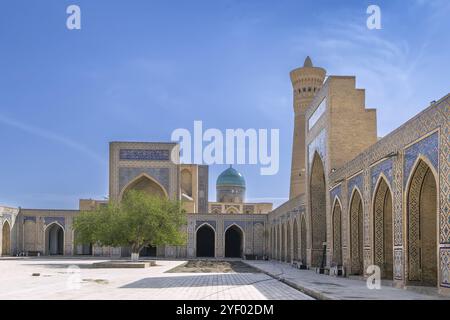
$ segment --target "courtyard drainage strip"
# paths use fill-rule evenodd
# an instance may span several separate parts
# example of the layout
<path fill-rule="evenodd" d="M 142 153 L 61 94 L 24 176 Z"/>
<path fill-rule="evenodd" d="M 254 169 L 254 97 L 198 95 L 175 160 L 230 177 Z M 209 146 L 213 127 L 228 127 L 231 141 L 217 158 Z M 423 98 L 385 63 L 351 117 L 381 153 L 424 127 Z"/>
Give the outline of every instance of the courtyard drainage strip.
<path fill-rule="evenodd" d="M 331 297 L 319 291 L 308 288 L 295 283 L 291 281 L 290 280 L 278 275 L 274 275 L 256 266 L 246 263 L 244 259 L 242 262 L 250 266 L 271 277 L 272 278 L 277 280 L 303 293 L 315 299 L 320 300 L 336 300 Z"/>

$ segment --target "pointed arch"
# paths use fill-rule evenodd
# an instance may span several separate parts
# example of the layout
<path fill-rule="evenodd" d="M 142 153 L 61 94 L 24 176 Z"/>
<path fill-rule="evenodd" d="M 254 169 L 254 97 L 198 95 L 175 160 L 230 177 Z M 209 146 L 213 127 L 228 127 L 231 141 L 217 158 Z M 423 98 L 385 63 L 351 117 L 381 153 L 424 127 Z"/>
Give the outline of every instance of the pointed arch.
<path fill-rule="evenodd" d="M 438 274 L 437 238 L 438 218 L 438 197 L 437 186 L 438 176 L 428 159 L 420 155 L 414 165 L 408 180 L 406 191 L 406 244 L 408 270 L 407 281 L 409 284 L 418 285 L 437 286 Z"/>
<path fill-rule="evenodd" d="M 311 237 L 312 242 L 311 245 L 311 266 L 318 267 L 324 265 L 325 263 L 323 255 L 323 245 L 327 240 L 326 202 L 326 187 L 324 163 L 317 151 L 314 153 L 309 183 L 310 185 L 309 190 Z"/>
<path fill-rule="evenodd" d="M 238 214 L 239 212 L 238 208 L 237 208 L 233 206 L 230 207 L 226 209 L 226 213 L 231 214 Z"/>
<path fill-rule="evenodd" d="M 55 221 L 46 226 L 44 230 L 45 242 L 45 255 L 65 255 L 65 229 L 59 222 Z"/>
<path fill-rule="evenodd" d="M 302 214 L 300 220 L 300 256 L 301 264 L 305 266 L 307 265 L 307 230 L 305 214 Z"/>
<path fill-rule="evenodd" d="M 126 192 L 133 189 L 143 191 L 149 194 L 166 198 L 170 198 L 165 188 L 155 179 L 146 173 L 142 173 L 127 183 L 123 188 L 120 194 L 119 199 L 121 200 Z"/>
<path fill-rule="evenodd" d="M 245 232 L 240 226 L 235 223 L 233 223 L 225 229 L 224 236 L 225 246 L 224 244 L 225 250 L 225 257 L 236 258 L 242 258 L 244 254 L 245 242 Z"/>
<path fill-rule="evenodd" d="M 2 227 L 2 249 L 1 254 L 2 256 L 6 256 L 11 255 L 11 228 L 10 224 L 8 220 L 5 220 Z"/>
<path fill-rule="evenodd" d="M 293 229 L 292 233 L 293 239 L 293 261 L 298 261 L 299 259 L 299 229 L 298 227 L 299 219 L 296 217 L 293 222 Z"/>
<path fill-rule="evenodd" d="M 349 208 L 350 226 L 350 247 L 351 269 L 351 274 L 356 275 L 364 275 L 363 267 L 364 269 L 363 252 L 363 244 L 364 240 L 363 235 L 363 201 L 362 195 L 358 187 L 355 187 L 352 192 L 352 194 Z"/>
<path fill-rule="evenodd" d="M 215 228 L 210 224 L 205 222 L 196 228 L 195 237 L 196 241 L 195 245 L 196 251 L 196 257 L 215 257 L 215 251 L 216 233 Z"/>
<path fill-rule="evenodd" d="M 382 279 L 393 279 L 393 224 L 392 203 L 393 195 L 390 185 L 386 176 L 382 173 L 379 177 L 375 186 L 372 200 L 373 216 L 373 258 L 374 264 L 380 267 L 381 275 Z"/>
<path fill-rule="evenodd" d="M 342 255 L 342 205 L 340 199 L 336 196 L 333 202 L 332 217 L 332 221 L 333 223 L 332 228 L 333 236 L 332 234 L 333 242 L 333 264 L 337 266 L 342 266 L 343 262 Z"/>
<path fill-rule="evenodd" d="M 290 220 L 287 220 L 286 227 L 286 250 L 286 262 L 291 263 L 292 263 L 292 233 L 291 224 Z"/>

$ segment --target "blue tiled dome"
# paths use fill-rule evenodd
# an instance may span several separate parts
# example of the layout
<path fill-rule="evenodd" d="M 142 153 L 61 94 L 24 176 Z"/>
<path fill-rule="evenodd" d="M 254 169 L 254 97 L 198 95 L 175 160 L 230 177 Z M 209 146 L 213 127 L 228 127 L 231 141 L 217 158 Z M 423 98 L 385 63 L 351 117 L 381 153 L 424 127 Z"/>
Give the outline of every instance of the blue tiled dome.
<path fill-rule="evenodd" d="M 242 174 L 230 166 L 231 167 L 227 169 L 220 174 L 217 180 L 216 185 L 217 186 L 238 186 L 246 188 L 245 187 L 245 180 Z"/>

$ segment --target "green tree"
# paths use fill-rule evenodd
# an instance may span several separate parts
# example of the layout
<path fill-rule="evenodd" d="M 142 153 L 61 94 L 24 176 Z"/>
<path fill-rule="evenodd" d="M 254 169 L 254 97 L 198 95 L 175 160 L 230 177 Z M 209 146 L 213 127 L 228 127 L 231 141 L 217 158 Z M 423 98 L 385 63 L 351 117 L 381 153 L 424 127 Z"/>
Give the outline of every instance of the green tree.
<path fill-rule="evenodd" d="M 76 232 L 75 243 L 97 243 L 103 246 L 130 246 L 133 260 L 138 260 L 140 250 L 146 246 L 169 245 L 183 245 L 186 241 L 186 234 L 183 230 L 186 225 L 186 218 L 185 213 L 181 208 L 180 202 L 149 195 L 141 191 L 131 190 L 125 194 L 121 202 L 111 202 L 105 206 L 100 206 L 94 210 L 81 212 L 74 220 L 74 228 Z"/>

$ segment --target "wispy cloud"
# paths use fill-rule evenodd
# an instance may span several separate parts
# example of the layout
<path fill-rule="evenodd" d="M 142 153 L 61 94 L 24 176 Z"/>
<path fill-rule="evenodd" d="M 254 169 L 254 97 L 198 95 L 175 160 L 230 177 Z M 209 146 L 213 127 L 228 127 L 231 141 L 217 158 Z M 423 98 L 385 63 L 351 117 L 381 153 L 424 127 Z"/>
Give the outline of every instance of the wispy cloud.
<path fill-rule="evenodd" d="M 4 124 L 22 131 L 30 134 L 36 136 L 61 144 L 67 147 L 82 153 L 86 155 L 98 163 L 103 166 L 107 165 L 107 161 L 96 153 L 87 147 L 75 141 L 58 134 L 38 127 L 23 123 L 0 114 L 0 123 Z"/>

